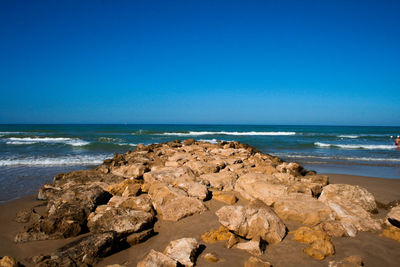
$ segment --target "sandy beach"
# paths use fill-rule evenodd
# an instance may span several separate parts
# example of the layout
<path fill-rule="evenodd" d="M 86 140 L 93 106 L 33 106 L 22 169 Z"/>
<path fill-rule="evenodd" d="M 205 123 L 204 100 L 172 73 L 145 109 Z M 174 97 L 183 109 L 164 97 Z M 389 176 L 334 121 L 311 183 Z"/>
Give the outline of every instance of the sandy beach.
<path fill-rule="evenodd" d="M 322 261 L 316 260 L 304 254 L 301 249 L 307 246 L 301 243 L 292 241 L 290 233 L 281 243 L 268 246 L 264 254 L 260 258 L 269 262 L 274 266 L 327 266 L 330 260 L 338 260 L 351 255 L 359 255 L 363 260 L 365 266 L 397 266 L 400 258 L 400 243 L 374 233 L 360 232 L 353 238 L 346 237 L 332 238 L 336 251 L 335 255 L 328 257 Z M 184 237 L 194 237 L 201 241 L 201 235 L 212 229 L 218 229 L 219 223 L 215 211 L 225 204 L 214 199 L 205 202 L 209 210 L 199 215 L 185 218 L 177 222 L 172 222 L 160 220 L 156 222 L 154 229 L 157 234 L 144 242 L 104 258 L 99 262 L 98 266 L 106 266 L 112 264 L 120 264 L 126 266 L 135 266 L 151 249 L 162 251 L 169 241 Z M 44 208 L 41 201 L 37 201 L 35 196 L 28 196 L 23 198 L 6 203 L 0 206 L 0 211 L 2 215 L 0 219 L 0 256 L 6 255 L 11 256 L 20 261 L 31 256 L 48 254 L 60 247 L 81 237 L 70 238 L 57 240 L 37 241 L 20 244 L 15 244 L 13 240 L 17 232 L 21 231 L 24 225 L 14 221 L 16 212 L 23 209 L 34 207 L 38 213 L 43 212 Z M 373 193 L 377 201 L 385 203 L 400 199 L 400 180 L 375 178 L 359 176 L 330 174 L 330 183 L 344 183 L 361 186 Z M 196 266 L 241 266 L 249 258 L 249 254 L 241 250 L 225 248 L 223 241 L 212 244 L 201 243 L 206 247 L 197 260 Z M 209 263 L 201 256 L 208 252 L 213 252 L 223 260 L 217 263 Z M 298 228 L 300 224 L 284 221 L 290 231 Z M 387 210 L 379 209 L 379 213 L 373 216 L 380 218 L 386 216 Z M 245 199 L 240 199 L 238 204 L 247 203 Z"/>

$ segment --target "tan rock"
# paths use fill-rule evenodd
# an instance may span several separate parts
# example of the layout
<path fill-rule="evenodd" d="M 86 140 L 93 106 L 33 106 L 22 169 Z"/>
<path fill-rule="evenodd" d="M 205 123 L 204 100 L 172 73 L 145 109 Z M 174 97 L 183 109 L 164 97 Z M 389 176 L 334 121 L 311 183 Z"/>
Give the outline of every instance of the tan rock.
<path fill-rule="evenodd" d="M 120 207 L 127 209 L 139 210 L 151 213 L 153 213 L 153 208 L 152 201 L 149 195 L 145 194 L 135 197 L 130 197 L 121 202 Z"/>
<path fill-rule="evenodd" d="M 326 186 L 325 186 L 319 198 L 322 201 L 326 201 L 333 200 L 338 198 L 345 199 L 351 202 L 360 206 L 365 210 L 369 212 L 373 212 L 377 210 L 377 207 L 374 196 L 364 188 L 356 185 L 338 184 L 331 184 Z"/>
<path fill-rule="evenodd" d="M 283 185 L 279 184 L 271 184 L 278 179 L 271 175 L 267 175 L 259 173 L 248 173 L 243 175 L 236 181 L 235 190 L 241 194 L 245 199 L 252 200 L 259 199 L 265 203 L 270 206 L 278 199 L 283 197 L 287 195 L 287 187 Z"/>
<path fill-rule="evenodd" d="M 300 181 L 305 182 L 307 182 L 319 184 L 323 187 L 327 185 L 328 185 L 329 181 L 329 177 L 325 175 L 318 175 L 314 174 L 312 175 L 308 175 L 301 177 L 300 176 Z"/>
<path fill-rule="evenodd" d="M 219 201 L 223 202 L 227 204 L 232 205 L 236 203 L 238 199 L 237 198 L 234 192 L 230 191 L 214 191 L 212 194 L 212 198 Z"/>
<path fill-rule="evenodd" d="M 268 262 L 262 260 L 258 258 L 252 256 L 244 263 L 244 267 L 271 267 L 271 264 Z"/>
<path fill-rule="evenodd" d="M 133 164 L 123 165 L 118 167 L 114 167 L 111 172 L 113 174 L 118 176 L 127 177 L 137 178 L 143 176 L 143 175 L 146 170 L 147 169 L 145 165 L 139 163 L 135 163 Z"/>
<path fill-rule="evenodd" d="M 233 248 L 240 249 L 245 251 L 251 254 L 256 256 L 260 256 L 264 253 L 266 245 L 265 243 L 261 242 L 261 240 L 255 241 L 257 240 L 251 240 L 251 241 L 239 243 L 233 246 Z"/>
<path fill-rule="evenodd" d="M 287 220 L 298 222 L 309 225 L 315 225 L 321 222 L 329 220 L 334 220 L 334 214 L 328 205 L 308 195 L 300 194 L 291 194 L 287 196 L 277 199 L 274 205 L 274 210 L 282 219 Z"/>
<path fill-rule="evenodd" d="M 9 256 L 5 256 L 0 259 L 0 266 L 3 267 L 17 267 L 18 265 L 14 258 L 13 258 Z"/>
<path fill-rule="evenodd" d="M 214 253 L 206 253 L 203 257 L 205 260 L 209 262 L 214 263 L 222 261 L 222 259 L 221 259 Z"/>
<path fill-rule="evenodd" d="M 383 236 L 397 241 L 400 242 L 400 229 L 396 227 L 392 226 L 387 227 L 389 228 L 384 229 L 380 236 Z"/>
<path fill-rule="evenodd" d="M 333 255 L 335 252 L 334 247 L 331 241 L 329 240 L 320 240 L 313 242 L 309 248 L 306 248 L 302 250 L 308 255 L 314 258 L 319 260 L 323 260 L 325 257 Z"/>
<path fill-rule="evenodd" d="M 131 234 L 126 238 L 126 242 L 130 245 L 132 246 L 140 243 L 146 240 L 152 236 L 154 235 L 154 231 L 151 227 L 151 229 L 143 230 L 143 231 Z"/>
<path fill-rule="evenodd" d="M 237 174 L 227 171 L 220 172 L 216 173 L 204 174 L 199 177 L 200 180 L 203 180 L 208 182 L 212 188 L 213 188 L 226 191 L 233 190 L 237 179 Z"/>
<path fill-rule="evenodd" d="M 185 182 L 183 183 L 178 183 L 176 186 L 186 191 L 189 196 L 199 198 L 197 199 L 203 200 L 207 198 L 209 193 L 207 188 L 206 186 L 196 182 Z"/>
<path fill-rule="evenodd" d="M 400 205 L 397 206 L 392 208 L 388 214 L 387 213 L 386 221 L 391 225 L 396 226 L 394 227 L 400 228 Z"/>
<path fill-rule="evenodd" d="M 194 265 L 195 258 L 197 249 L 199 248 L 199 245 L 196 239 L 192 238 L 180 238 L 182 239 L 175 240 L 170 242 L 165 249 L 164 252 L 165 255 L 177 261 L 181 264 L 185 266 L 189 266 L 189 267 Z"/>
<path fill-rule="evenodd" d="M 327 221 L 320 223 L 318 226 L 318 228 L 327 233 L 329 236 L 334 237 L 341 237 L 346 236 L 355 237 L 357 233 L 357 230 L 352 224 L 339 221 Z"/>
<path fill-rule="evenodd" d="M 229 232 L 229 229 L 223 226 L 222 226 L 217 230 L 211 230 L 205 233 L 201 236 L 202 240 L 207 243 L 215 243 L 218 241 L 220 241 L 229 240 L 232 234 L 233 233 Z"/>
<path fill-rule="evenodd" d="M 116 195 L 121 196 L 129 185 L 137 186 L 139 182 L 138 180 L 132 179 L 127 179 L 122 182 L 117 184 L 111 185 L 107 187 L 107 191 L 113 195 Z M 140 189 L 140 184 L 139 187 Z"/>
<path fill-rule="evenodd" d="M 308 244 L 311 244 L 316 241 L 321 240 L 330 240 L 329 236 L 324 232 L 320 230 L 314 228 L 306 227 L 301 227 L 296 230 L 289 233 L 293 234 L 293 236 L 292 240 Z"/>
<path fill-rule="evenodd" d="M 163 183 L 172 184 L 176 184 L 184 182 L 191 182 L 195 181 L 195 175 L 191 169 L 187 167 L 183 166 L 183 167 L 176 168 L 174 167 L 170 167 L 152 168 L 151 172 L 148 172 L 143 175 L 144 181 L 151 184 L 156 182 Z"/>
<path fill-rule="evenodd" d="M 178 264 L 178 262 L 160 252 L 158 252 L 152 249 L 147 255 L 144 259 L 137 264 L 137 267 L 152 267 L 156 266 L 169 267 L 176 267 Z"/>
<path fill-rule="evenodd" d="M 122 194 L 122 196 L 126 197 L 130 197 L 135 196 L 139 194 L 141 189 L 141 184 L 128 184 Z"/>
<path fill-rule="evenodd" d="M 273 210 L 260 201 L 257 201 L 248 206 L 224 206 L 216 212 L 217 215 L 221 224 L 238 235 L 248 239 L 257 239 L 261 238 L 271 244 L 280 242 L 286 236 L 286 226 Z"/>
<path fill-rule="evenodd" d="M 190 168 L 195 174 L 201 176 L 199 175 L 210 173 L 214 173 L 218 171 L 219 169 L 219 167 L 215 164 L 208 162 L 196 160 L 191 160 L 193 161 L 189 161 L 184 165 Z"/>
<path fill-rule="evenodd" d="M 235 235 L 236 234 L 231 234 L 231 235 L 225 245 L 227 248 L 231 248 L 235 245 L 240 242 L 240 238 Z"/>

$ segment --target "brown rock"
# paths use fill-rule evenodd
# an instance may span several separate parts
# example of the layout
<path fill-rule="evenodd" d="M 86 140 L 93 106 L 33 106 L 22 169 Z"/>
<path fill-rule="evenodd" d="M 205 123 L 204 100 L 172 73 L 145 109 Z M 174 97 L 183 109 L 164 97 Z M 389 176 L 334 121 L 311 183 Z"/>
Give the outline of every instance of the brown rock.
<path fill-rule="evenodd" d="M 341 237 L 346 236 L 355 237 L 357 233 L 357 229 L 354 228 L 352 224 L 342 222 L 338 221 L 327 221 L 320 223 L 318 226 L 322 231 L 326 232 L 329 236 L 334 237 Z"/>
<path fill-rule="evenodd" d="M 180 238 L 182 239 L 175 240 L 170 242 L 165 249 L 164 252 L 165 255 L 177 261 L 181 264 L 185 266 L 189 266 L 189 267 L 194 265 L 195 258 L 197 249 L 199 248 L 199 245 L 196 239 L 192 238 Z"/>
<path fill-rule="evenodd" d="M 3 267 L 18 267 L 18 263 L 15 260 L 15 259 L 9 256 L 3 256 L 0 260 L 0 266 Z"/>
<path fill-rule="evenodd" d="M 174 167 L 170 167 L 152 168 L 151 172 L 148 172 L 143 175 L 144 181 L 151 184 L 156 182 L 163 183 L 172 184 L 176 184 L 186 182 L 194 182 L 195 180 L 195 175 L 191 169 L 187 167 L 183 166 L 183 167 L 176 168 Z"/>
<path fill-rule="evenodd" d="M 184 165 L 186 166 L 193 170 L 194 173 L 199 176 L 203 174 L 212 173 L 219 171 L 219 169 L 218 165 L 210 162 L 201 161 L 197 160 L 191 160 L 193 161 L 189 161 Z"/>
<path fill-rule="evenodd" d="M 206 253 L 203 257 L 205 260 L 209 262 L 214 263 L 222 261 L 215 253 Z"/>
<path fill-rule="evenodd" d="M 387 215 L 386 219 L 389 224 L 394 226 L 398 228 L 400 228 L 400 205 L 397 206 L 392 208 L 388 214 Z"/>
<path fill-rule="evenodd" d="M 258 258 L 252 256 L 244 263 L 244 267 L 271 267 L 271 264 L 268 262 L 262 260 Z"/>
<path fill-rule="evenodd" d="M 113 168 L 111 172 L 113 174 L 119 176 L 130 178 L 138 178 L 142 176 L 145 172 L 147 168 L 146 167 L 146 166 L 140 163 L 132 163 L 134 164 L 129 164 L 116 167 Z"/>
<path fill-rule="evenodd" d="M 364 188 L 356 185 L 338 184 L 331 184 L 326 186 L 325 186 L 319 198 L 322 201 L 326 201 L 333 200 L 338 198 L 345 199 L 351 202 L 360 206 L 365 210 L 369 212 L 373 212 L 377 210 L 376 202 L 374 196 Z"/>
<path fill-rule="evenodd" d="M 240 243 L 237 244 L 232 247 L 235 248 L 243 250 L 253 255 L 257 256 L 261 256 L 264 252 L 266 247 L 266 243 L 261 240 L 255 241 L 257 240 L 251 240 L 251 241 Z"/>
<path fill-rule="evenodd" d="M 235 245 L 240 242 L 240 238 L 235 235 L 236 234 L 231 234 L 231 235 L 225 245 L 227 248 L 231 248 Z"/>
<path fill-rule="evenodd" d="M 325 257 L 333 255 L 335 252 L 334 247 L 331 241 L 329 240 L 320 240 L 313 242 L 309 248 L 306 248 L 302 250 L 308 255 L 314 258 L 319 260 L 323 260 Z"/>
<path fill-rule="evenodd" d="M 136 197 L 132 197 L 126 198 L 121 202 L 120 207 L 127 209 L 139 210 L 151 213 L 154 214 L 153 207 L 151 200 L 152 201 L 149 195 L 145 194 Z"/>
<path fill-rule="evenodd" d="M 331 267 L 356 267 L 363 266 L 363 262 L 361 257 L 357 255 L 353 255 L 345 258 L 339 261 L 330 261 L 328 266 Z"/>
<path fill-rule="evenodd" d="M 131 197 L 135 196 L 139 194 L 141 190 L 141 184 L 129 184 L 125 189 L 122 194 L 122 196 L 127 197 Z"/>
<path fill-rule="evenodd" d="M 258 239 L 260 238 L 272 244 L 280 242 L 286 236 L 286 226 L 273 210 L 260 201 L 257 201 L 248 206 L 224 206 L 216 212 L 217 215 L 221 224 L 238 235 L 248 239 Z"/>
<path fill-rule="evenodd" d="M 137 183 L 139 183 L 138 180 L 132 179 L 127 179 L 122 182 L 117 184 L 114 184 L 107 187 L 107 191 L 113 195 L 117 195 L 121 196 L 128 187 L 129 186 L 134 186 L 130 189 L 135 189 L 135 187 L 138 191 L 140 188 L 140 184 Z"/>
<path fill-rule="evenodd" d="M 126 238 L 126 242 L 130 245 L 132 246 L 140 243 L 146 240 L 155 234 L 153 229 L 147 229 L 149 230 L 144 230 L 140 232 L 134 233 L 130 235 Z"/>
<path fill-rule="evenodd" d="M 201 236 L 202 240 L 207 243 L 215 243 L 218 241 L 220 241 L 229 240 L 232 234 L 226 227 L 221 226 L 218 230 L 211 230 L 205 233 Z"/>
<path fill-rule="evenodd" d="M 160 252 L 158 252 L 152 249 L 147 255 L 144 259 L 137 264 L 137 267 L 152 267 L 156 266 L 169 267 L 176 267 L 178 264 L 178 262 L 174 260 Z"/>
<path fill-rule="evenodd" d="M 238 177 L 235 173 L 227 171 L 223 171 L 216 173 L 204 174 L 199 177 L 200 180 L 203 180 L 208 182 L 212 188 L 219 190 L 229 191 L 234 189 L 235 183 Z"/>
<path fill-rule="evenodd" d="M 392 226 L 387 227 L 389 228 L 384 229 L 384 230 L 380 235 L 397 241 L 400 242 L 400 229 L 396 227 Z"/>
<path fill-rule="evenodd" d="M 184 142 L 184 145 L 189 146 L 194 144 L 195 143 L 195 139 L 188 139 L 184 140 L 183 144 Z"/>
<path fill-rule="evenodd" d="M 212 194 L 212 198 L 219 201 L 223 202 L 227 204 L 232 205 L 236 203 L 238 199 L 237 198 L 234 192 L 228 191 L 214 191 Z"/>

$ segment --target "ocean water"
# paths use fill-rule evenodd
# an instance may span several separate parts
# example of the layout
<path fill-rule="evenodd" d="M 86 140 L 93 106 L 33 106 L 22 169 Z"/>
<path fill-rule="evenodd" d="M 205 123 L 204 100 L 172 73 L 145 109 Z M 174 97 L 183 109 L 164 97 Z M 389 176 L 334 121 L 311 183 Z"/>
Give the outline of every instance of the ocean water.
<path fill-rule="evenodd" d="M 400 152 L 398 147 L 394 146 L 394 138 L 400 134 L 400 127 L 297 126 L 223 125 L 0 125 L 0 201 L 5 201 L 25 195 L 35 193 L 43 182 L 50 181 L 55 174 L 78 169 L 90 168 L 101 163 L 106 158 L 112 157 L 113 153 L 121 153 L 134 149 L 138 143 L 148 144 L 189 138 L 216 143 L 217 140 L 238 141 L 252 145 L 263 152 L 278 156 L 289 161 L 295 161 L 310 169 L 320 172 L 349 174 L 389 178 L 400 178 Z"/>

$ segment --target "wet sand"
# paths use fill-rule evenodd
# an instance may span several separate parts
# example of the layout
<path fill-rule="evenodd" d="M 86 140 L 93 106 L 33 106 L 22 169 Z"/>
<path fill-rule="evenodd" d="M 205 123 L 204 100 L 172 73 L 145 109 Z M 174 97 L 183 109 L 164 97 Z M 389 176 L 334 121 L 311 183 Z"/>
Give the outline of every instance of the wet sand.
<path fill-rule="evenodd" d="M 195 237 L 205 246 L 203 251 L 197 259 L 197 266 L 241 266 L 251 255 L 240 250 L 224 248 L 224 241 L 213 244 L 204 243 L 201 239 L 201 235 L 211 229 L 218 229 L 219 225 L 215 211 L 226 204 L 213 200 L 205 202 L 209 211 L 183 219 L 178 222 L 158 221 L 153 229 L 158 233 L 143 243 L 134 246 L 103 259 L 99 262 L 98 266 L 106 266 L 110 264 L 119 264 L 127 266 L 134 266 L 152 249 L 162 251 L 170 241 L 184 237 Z M 301 251 L 306 245 L 291 241 L 291 233 L 280 243 L 267 246 L 265 254 L 259 258 L 269 261 L 274 266 L 327 266 L 330 260 L 338 260 L 351 255 L 360 255 L 364 262 L 365 266 L 399 266 L 400 258 L 400 243 L 373 233 L 361 232 L 354 238 L 333 238 L 336 254 L 321 261 L 315 260 Z M 24 208 L 34 207 L 39 213 L 45 211 L 41 201 L 35 201 L 35 196 L 29 196 L 0 205 L 0 256 L 9 255 L 19 260 L 36 255 L 47 255 L 61 246 L 80 237 L 61 240 L 37 241 L 24 244 L 15 244 L 12 240 L 18 231 L 22 230 L 24 225 L 14 221 L 15 213 Z M 400 180 L 375 178 L 347 175 L 330 174 L 330 183 L 344 183 L 363 186 L 374 194 L 377 201 L 384 203 L 400 199 Z M 221 262 L 211 263 L 204 260 L 202 256 L 208 252 L 212 252 L 218 255 L 222 260 Z M 301 225 L 285 221 L 290 231 Z M 382 209 L 374 216 L 384 217 L 387 211 Z M 239 204 L 246 202 L 240 199 Z"/>

